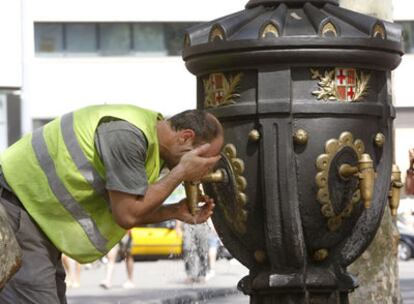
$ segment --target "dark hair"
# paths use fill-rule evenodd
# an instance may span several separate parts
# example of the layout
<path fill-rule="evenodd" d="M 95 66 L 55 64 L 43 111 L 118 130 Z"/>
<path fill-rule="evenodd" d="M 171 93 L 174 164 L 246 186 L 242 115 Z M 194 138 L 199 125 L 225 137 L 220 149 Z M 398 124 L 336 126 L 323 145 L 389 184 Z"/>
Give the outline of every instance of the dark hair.
<path fill-rule="evenodd" d="M 210 142 L 219 135 L 222 134 L 222 128 L 221 124 L 217 121 L 213 115 L 208 113 L 201 110 L 187 110 L 177 114 L 168 119 L 173 130 L 177 131 L 186 129 L 190 129 L 194 131 L 195 135 L 195 144 L 199 144 L 205 142 Z"/>

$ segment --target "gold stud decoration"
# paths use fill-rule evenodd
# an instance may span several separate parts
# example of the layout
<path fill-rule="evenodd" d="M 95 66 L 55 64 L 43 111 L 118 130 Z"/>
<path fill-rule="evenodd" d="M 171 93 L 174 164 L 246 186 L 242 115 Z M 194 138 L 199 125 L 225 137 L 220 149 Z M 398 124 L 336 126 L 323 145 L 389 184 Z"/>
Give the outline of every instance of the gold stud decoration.
<path fill-rule="evenodd" d="M 266 252 L 262 250 L 256 250 L 254 253 L 254 257 L 256 261 L 260 263 L 264 263 L 266 260 L 267 259 Z"/>
<path fill-rule="evenodd" d="M 261 136 L 260 135 L 259 131 L 255 129 L 254 129 L 250 131 L 248 135 L 249 140 L 253 142 L 257 142 L 259 141 Z"/>
<path fill-rule="evenodd" d="M 318 249 L 313 255 L 313 260 L 318 261 L 316 262 L 321 262 L 327 259 L 329 255 L 329 253 L 327 249 Z"/>
<path fill-rule="evenodd" d="M 275 38 L 279 37 L 279 31 L 276 25 L 272 23 L 270 23 L 265 26 L 264 26 L 260 32 L 259 37 L 263 39 L 268 38 Z"/>
<path fill-rule="evenodd" d="M 320 36 L 325 37 L 337 37 L 338 35 L 336 27 L 332 22 L 327 22 L 321 27 L 320 32 Z"/>
<path fill-rule="evenodd" d="M 381 133 L 377 133 L 374 140 L 375 141 L 375 145 L 378 147 L 383 147 L 385 143 L 385 135 Z"/>
<path fill-rule="evenodd" d="M 381 23 L 376 23 L 372 31 L 372 37 L 382 39 L 386 39 L 386 31 L 384 25 Z"/>
<path fill-rule="evenodd" d="M 226 38 L 224 30 L 220 25 L 217 24 L 213 26 L 210 32 L 209 39 L 210 42 L 221 41 L 227 40 L 226 39 Z"/>
<path fill-rule="evenodd" d="M 300 145 L 306 145 L 309 139 L 309 133 L 302 129 L 299 129 L 295 131 L 293 137 L 294 143 Z"/>
<path fill-rule="evenodd" d="M 188 33 L 186 33 L 184 37 L 184 42 L 183 44 L 184 48 L 192 46 L 191 45 L 191 41 Z"/>

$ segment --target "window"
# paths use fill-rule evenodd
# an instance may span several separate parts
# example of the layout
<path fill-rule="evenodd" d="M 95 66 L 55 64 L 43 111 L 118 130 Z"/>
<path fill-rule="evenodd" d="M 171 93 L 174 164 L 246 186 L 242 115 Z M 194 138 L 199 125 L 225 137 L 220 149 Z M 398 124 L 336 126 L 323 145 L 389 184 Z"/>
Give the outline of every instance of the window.
<path fill-rule="evenodd" d="M 66 51 L 70 53 L 97 53 L 97 45 L 96 26 L 95 24 L 81 23 L 74 23 L 65 25 Z"/>
<path fill-rule="evenodd" d="M 142 23 L 138 24 L 133 24 L 133 33 L 134 51 L 138 53 L 143 53 L 146 55 L 150 53 L 157 55 L 167 55 L 164 31 L 163 24 L 159 23 L 153 23 L 155 24 L 147 23 Z"/>
<path fill-rule="evenodd" d="M 131 41 L 130 28 L 129 24 L 99 24 L 99 48 L 103 55 L 124 55 L 129 53 L 131 49 Z"/>
<path fill-rule="evenodd" d="M 56 23 L 44 23 L 42 24 L 37 24 L 35 27 L 35 47 L 36 53 L 59 53 L 63 52 L 63 25 Z"/>
<path fill-rule="evenodd" d="M 408 53 L 414 53 L 414 21 L 398 21 L 400 22 L 395 22 L 402 26 L 403 34 L 403 47 L 405 52 Z"/>
<path fill-rule="evenodd" d="M 184 23 L 172 23 L 170 24 L 165 24 L 165 31 L 167 46 L 168 52 L 169 50 L 169 55 L 174 56 L 180 56 L 184 41 L 184 34 L 185 30 L 193 25 L 194 24 Z"/>
<path fill-rule="evenodd" d="M 35 23 L 35 50 L 37 55 L 49 55 L 80 56 L 84 55 L 93 56 L 179 56 L 182 49 L 185 29 L 197 24 L 193 22 L 151 22 L 129 23 L 109 23 Z"/>

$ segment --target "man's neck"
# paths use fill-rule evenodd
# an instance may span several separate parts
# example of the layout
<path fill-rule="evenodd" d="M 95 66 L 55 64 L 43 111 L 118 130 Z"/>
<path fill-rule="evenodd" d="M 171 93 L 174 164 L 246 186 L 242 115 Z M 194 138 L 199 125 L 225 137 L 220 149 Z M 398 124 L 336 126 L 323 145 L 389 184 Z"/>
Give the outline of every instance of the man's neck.
<path fill-rule="evenodd" d="M 164 120 L 161 120 L 157 122 L 156 128 L 158 140 L 160 155 L 161 158 L 165 160 L 165 156 L 168 152 L 168 134 L 170 131 L 170 127 L 168 121 Z"/>

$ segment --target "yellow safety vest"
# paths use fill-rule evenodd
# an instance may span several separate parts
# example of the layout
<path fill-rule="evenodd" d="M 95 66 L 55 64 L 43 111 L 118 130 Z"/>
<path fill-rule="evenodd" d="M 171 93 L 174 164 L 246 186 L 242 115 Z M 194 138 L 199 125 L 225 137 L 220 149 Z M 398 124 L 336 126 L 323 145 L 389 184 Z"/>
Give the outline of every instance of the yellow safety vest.
<path fill-rule="evenodd" d="M 25 136 L 5 151 L 1 158 L 3 172 L 6 180 L 27 211 L 55 246 L 65 254 L 82 263 L 91 262 L 105 255 L 125 234 L 125 230 L 116 223 L 111 213 L 109 200 L 105 185 L 105 168 L 95 148 L 94 141 L 95 131 L 100 121 L 106 117 L 118 118 L 132 123 L 144 133 L 148 143 L 148 147 L 145 168 L 149 183 L 154 183 L 159 176 L 160 166 L 159 148 L 156 127 L 157 120 L 163 118 L 160 114 L 131 105 L 103 105 L 84 108 L 65 115 L 52 121 L 43 127 Z"/>

